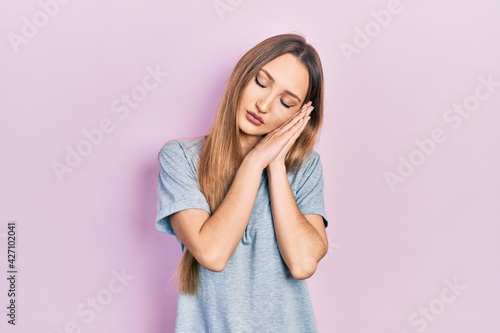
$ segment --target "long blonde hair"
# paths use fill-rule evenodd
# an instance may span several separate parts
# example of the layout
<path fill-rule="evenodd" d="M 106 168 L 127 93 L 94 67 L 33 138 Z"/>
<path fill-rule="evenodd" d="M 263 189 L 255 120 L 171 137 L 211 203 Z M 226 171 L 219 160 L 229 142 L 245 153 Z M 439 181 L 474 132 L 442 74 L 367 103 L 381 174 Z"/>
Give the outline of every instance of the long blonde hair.
<path fill-rule="evenodd" d="M 320 59 L 315 49 L 307 43 L 302 36 L 294 34 L 283 34 L 268 38 L 258 44 L 248 51 L 237 63 L 226 86 L 217 111 L 216 117 L 202 147 L 198 168 L 198 180 L 201 190 L 208 202 L 212 213 L 218 208 L 228 190 L 242 161 L 242 152 L 240 142 L 240 132 L 237 122 L 237 110 L 240 97 L 245 86 L 266 63 L 284 54 L 293 54 L 309 71 L 309 86 L 305 101 L 312 101 L 315 110 L 310 114 L 311 118 L 303 131 L 289 151 L 285 160 L 287 172 L 296 172 L 307 156 L 313 149 L 323 118 L 323 73 Z M 199 276 L 199 264 L 191 253 L 185 248 L 176 272 L 179 276 L 179 293 L 196 294 Z"/>

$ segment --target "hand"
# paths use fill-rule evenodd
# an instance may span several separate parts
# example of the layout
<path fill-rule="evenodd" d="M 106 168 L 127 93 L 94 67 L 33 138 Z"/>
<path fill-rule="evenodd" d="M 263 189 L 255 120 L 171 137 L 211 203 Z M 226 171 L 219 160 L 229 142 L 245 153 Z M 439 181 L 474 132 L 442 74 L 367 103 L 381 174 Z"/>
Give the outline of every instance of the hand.
<path fill-rule="evenodd" d="M 271 166 L 272 164 L 285 165 L 285 158 L 288 152 L 302 132 L 306 126 L 310 118 L 310 114 L 314 108 L 311 101 L 304 105 L 306 111 L 300 112 L 302 109 L 298 111 L 303 115 L 301 125 L 285 146 L 272 162 L 268 165 Z"/>
<path fill-rule="evenodd" d="M 308 102 L 294 115 L 286 122 L 263 137 L 250 152 L 249 155 L 256 159 L 262 169 L 268 166 L 271 162 L 276 163 L 284 163 L 285 156 L 295 141 L 302 132 L 310 118 L 309 114 L 315 108 L 311 106 L 312 102 Z"/>

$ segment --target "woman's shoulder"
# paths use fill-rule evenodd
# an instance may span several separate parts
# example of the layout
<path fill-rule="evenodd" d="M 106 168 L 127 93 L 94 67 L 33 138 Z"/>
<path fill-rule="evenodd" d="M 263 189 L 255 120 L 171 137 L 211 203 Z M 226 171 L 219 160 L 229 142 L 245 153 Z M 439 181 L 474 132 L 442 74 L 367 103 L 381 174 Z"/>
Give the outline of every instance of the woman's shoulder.
<path fill-rule="evenodd" d="M 312 149 L 306 158 L 307 161 L 312 161 L 320 159 L 320 154 L 314 149 Z"/>
<path fill-rule="evenodd" d="M 298 181 L 304 177 L 308 177 L 312 173 L 322 172 L 321 156 L 317 151 L 313 149 L 303 158 L 302 162 L 298 168 L 294 171 L 289 172 L 289 177 L 291 177 L 291 180 Z"/>
<path fill-rule="evenodd" d="M 201 148 L 205 139 L 205 136 L 200 136 L 198 137 L 180 138 L 168 140 L 161 148 L 162 151 L 190 153 L 198 153 Z"/>
<path fill-rule="evenodd" d="M 306 169 L 319 163 L 321 163 L 320 161 L 321 157 L 319 153 L 315 150 L 313 148 L 304 159 L 300 169 Z"/>

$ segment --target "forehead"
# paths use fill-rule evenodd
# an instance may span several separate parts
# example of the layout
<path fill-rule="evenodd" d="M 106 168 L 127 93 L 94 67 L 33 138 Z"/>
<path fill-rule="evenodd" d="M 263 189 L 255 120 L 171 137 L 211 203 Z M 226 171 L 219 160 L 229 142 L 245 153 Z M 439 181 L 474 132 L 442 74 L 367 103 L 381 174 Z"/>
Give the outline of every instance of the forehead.
<path fill-rule="evenodd" d="M 298 95 L 303 102 L 308 89 L 309 81 L 309 74 L 306 66 L 301 63 L 293 54 L 285 54 L 278 57 L 265 64 L 262 68 L 268 72 L 275 80 L 275 84 L 279 89 L 288 90 Z"/>

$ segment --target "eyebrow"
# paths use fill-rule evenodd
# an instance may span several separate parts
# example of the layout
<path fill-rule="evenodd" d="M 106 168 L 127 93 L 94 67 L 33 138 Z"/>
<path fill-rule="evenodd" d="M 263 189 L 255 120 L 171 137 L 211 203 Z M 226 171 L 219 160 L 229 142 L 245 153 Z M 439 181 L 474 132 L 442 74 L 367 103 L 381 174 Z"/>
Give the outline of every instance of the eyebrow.
<path fill-rule="evenodd" d="M 285 90 L 285 94 L 286 93 L 293 97 L 299 101 L 299 103 L 301 103 L 301 99 L 296 95 L 288 90 Z M 273 83 L 275 82 L 274 78 L 271 76 L 269 72 L 264 69 L 261 69 L 266 75 Z"/>

